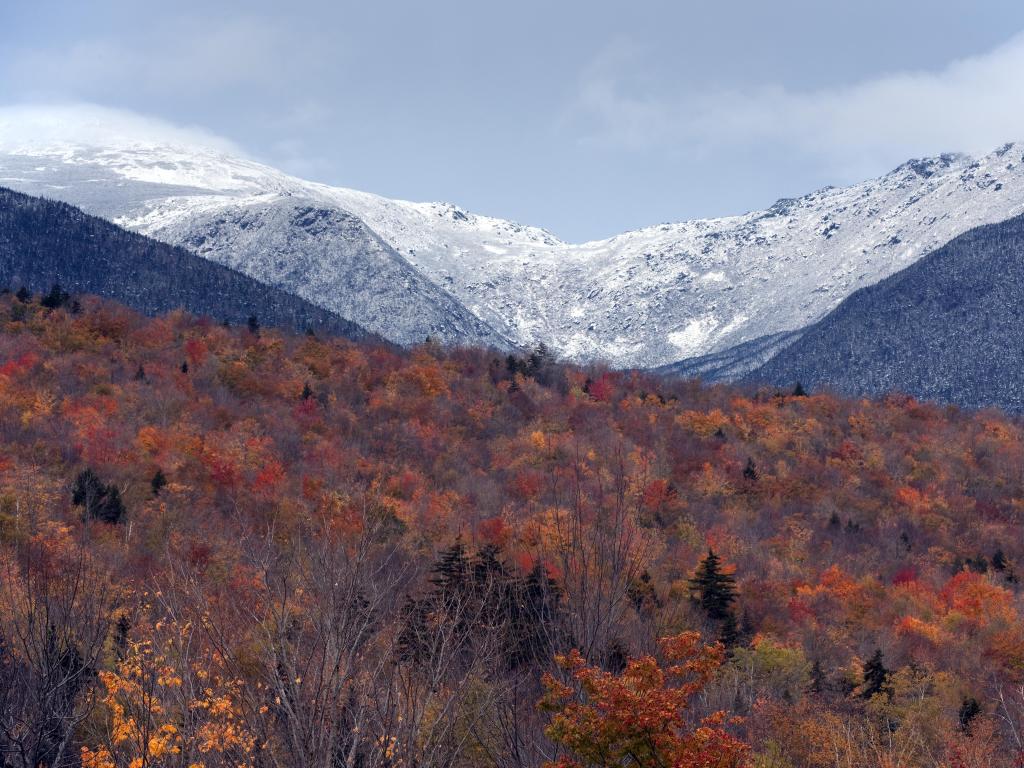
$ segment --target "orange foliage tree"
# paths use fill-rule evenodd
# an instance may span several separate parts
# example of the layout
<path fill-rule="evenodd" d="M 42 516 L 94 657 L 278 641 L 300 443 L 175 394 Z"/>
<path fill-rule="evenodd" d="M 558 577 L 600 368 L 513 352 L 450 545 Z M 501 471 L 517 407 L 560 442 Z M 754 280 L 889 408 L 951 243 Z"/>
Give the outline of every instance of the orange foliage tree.
<path fill-rule="evenodd" d="M 630 660 L 624 671 L 617 675 L 588 665 L 576 650 L 557 658 L 559 665 L 571 674 L 574 685 L 562 683 L 549 674 L 544 677 L 545 694 L 540 706 L 554 713 L 546 734 L 572 754 L 548 764 L 549 768 L 567 768 L 637 766 L 641 768 L 738 768 L 747 765 L 748 747 L 725 730 L 727 715 L 722 710 L 693 723 L 688 714 L 691 700 L 705 688 L 725 659 L 721 645 L 705 646 L 695 631 L 661 639 L 661 650 L 669 665 L 663 667 L 652 655 Z"/>

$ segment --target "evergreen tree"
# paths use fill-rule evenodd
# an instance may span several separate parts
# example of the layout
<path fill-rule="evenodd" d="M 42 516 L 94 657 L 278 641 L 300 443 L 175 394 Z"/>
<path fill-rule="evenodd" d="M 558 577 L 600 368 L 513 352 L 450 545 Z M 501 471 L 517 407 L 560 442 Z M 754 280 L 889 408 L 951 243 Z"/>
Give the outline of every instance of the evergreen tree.
<path fill-rule="evenodd" d="M 154 497 L 159 496 L 160 492 L 168 483 L 167 478 L 159 467 L 151 480 L 151 488 Z"/>
<path fill-rule="evenodd" d="M 72 503 L 76 506 L 80 506 L 84 508 L 83 516 L 88 519 L 94 519 L 111 524 L 116 524 L 123 518 L 125 511 L 120 495 L 120 491 L 113 484 L 107 485 L 102 482 L 93 470 L 88 468 L 80 473 L 77 477 L 72 490 Z"/>
<path fill-rule="evenodd" d="M 729 611 L 724 619 L 720 629 L 718 639 L 731 655 L 731 650 L 740 644 L 740 632 L 734 611 Z"/>
<path fill-rule="evenodd" d="M 123 659 L 127 650 L 130 628 L 131 630 L 131 623 L 127 616 L 122 613 L 115 625 L 114 644 L 115 650 L 119 659 Z"/>
<path fill-rule="evenodd" d="M 301 400 L 305 401 L 309 399 L 313 396 L 313 391 L 308 382 L 307 381 L 304 385 L 301 395 Z"/>
<path fill-rule="evenodd" d="M 85 468 L 76 478 L 72 492 L 72 503 L 76 506 L 84 506 L 87 516 L 93 516 L 93 511 L 97 506 L 106 493 L 106 487 L 91 468 Z"/>
<path fill-rule="evenodd" d="M 134 376 L 134 380 L 142 382 L 146 381 L 146 373 L 144 368 L 142 364 L 140 364 Z"/>
<path fill-rule="evenodd" d="M 433 567 L 430 582 L 441 595 L 461 594 L 469 584 L 470 568 L 469 560 L 466 555 L 465 548 L 460 539 L 451 546 L 442 552 L 438 560 Z"/>
<path fill-rule="evenodd" d="M 260 336 L 260 325 L 258 319 L 256 315 L 249 315 L 247 322 L 247 326 L 250 333 L 256 336 Z"/>
<path fill-rule="evenodd" d="M 801 382 L 798 381 L 796 384 L 792 394 L 793 397 L 806 397 L 807 393 L 804 388 Z"/>
<path fill-rule="evenodd" d="M 121 498 L 119 489 L 112 484 L 107 486 L 107 493 L 96 513 L 96 518 L 101 521 L 110 524 L 116 524 L 120 522 L 126 512 Z"/>
<path fill-rule="evenodd" d="M 862 698 L 868 699 L 885 690 L 889 672 L 885 667 L 883 661 L 883 652 L 877 648 L 876 651 L 864 666 L 863 675 L 863 689 L 861 693 Z"/>
<path fill-rule="evenodd" d="M 752 458 L 748 458 L 746 465 L 743 471 L 743 477 L 747 480 L 751 482 L 757 481 L 759 476 L 756 467 L 756 465 Z"/>
<path fill-rule="evenodd" d="M 47 294 L 41 298 L 40 303 L 43 306 L 50 309 L 56 309 L 63 306 L 68 303 L 70 299 L 70 295 L 66 292 L 62 290 L 59 284 L 55 283 Z"/>
<path fill-rule="evenodd" d="M 958 713 L 960 728 L 964 733 L 969 733 L 973 721 L 981 712 L 981 705 L 974 697 L 968 697 L 963 700 Z"/>
<path fill-rule="evenodd" d="M 189 372 L 189 367 L 187 361 L 183 361 L 180 368 L 182 374 L 188 374 Z"/>
<path fill-rule="evenodd" d="M 1007 559 L 1001 548 L 994 553 L 991 560 L 991 564 L 994 570 L 1001 572 L 1007 568 Z"/>
<path fill-rule="evenodd" d="M 827 686 L 827 678 L 821 666 L 820 661 L 816 660 L 812 663 L 811 674 L 811 678 L 808 691 L 815 694 L 820 694 L 826 690 Z"/>
<path fill-rule="evenodd" d="M 735 578 L 721 570 L 720 559 L 710 548 L 707 556 L 702 560 L 689 584 L 695 595 L 696 600 L 711 619 L 717 621 L 724 621 L 730 614 L 731 605 L 736 599 Z"/>
<path fill-rule="evenodd" d="M 17 299 L 20 303 L 25 304 L 29 303 L 32 297 L 32 293 L 23 285 L 16 293 L 15 295 Z"/>

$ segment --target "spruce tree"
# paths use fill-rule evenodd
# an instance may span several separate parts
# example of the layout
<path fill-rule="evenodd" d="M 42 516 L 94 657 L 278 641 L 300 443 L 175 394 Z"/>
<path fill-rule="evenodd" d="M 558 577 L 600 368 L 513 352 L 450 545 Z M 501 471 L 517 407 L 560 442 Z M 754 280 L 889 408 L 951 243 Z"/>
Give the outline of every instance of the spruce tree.
<path fill-rule="evenodd" d="M 885 667 L 883 661 L 883 652 L 877 648 L 876 651 L 864 666 L 863 675 L 863 689 L 861 693 L 862 698 L 869 699 L 886 689 L 889 672 Z"/>
<path fill-rule="evenodd" d="M 740 644 L 740 632 L 734 611 L 729 611 L 724 619 L 720 630 L 718 639 L 731 655 L 731 650 Z"/>
<path fill-rule="evenodd" d="M 1001 572 L 1007 568 L 1007 559 L 1001 548 L 994 553 L 991 560 L 991 564 L 994 569 Z"/>
<path fill-rule="evenodd" d="M 963 700 L 959 710 L 958 717 L 961 730 L 966 733 L 970 732 L 972 722 L 981 712 L 981 705 L 974 697 L 968 697 Z"/>
<path fill-rule="evenodd" d="M 801 382 L 798 381 L 796 384 L 792 394 L 793 397 L 806 397 L 807 393 L 804 388 Z"/>
<path fill-rule="evenodd" d="M 815 660 L 812 665 L 811 672 L 811 678 L 808 691 L 815 694 L 820 694 L 826 690 L 827 686 L 827 679 L 819 660 Z"/>
<path fill-rule="evenodd" d="M 87 468 L 78 475 L 72 490 L 72 503 L 76 506 L 80 506 L 84 508 L 83 517 L 87 519 L 94 519 L 111 524 L 118 524 L 126 512 L 121 498 L 119 489 L 113 484 L 107 485 L 103 483 L 93 470 Z"/>
<path fill-rule="evenodd" d="M 66 292 L 62 290 L 59 284 L 55 283 L 51 288 L 50 292 L 41 298 L 40 303 L 42 306 L 50 309 L 56 309 L 63 306 L 68 303 L 70 299 L 70 295 Z"/>
<path fill-rule="evenodd" d="M 730 614 L 731 605 L 736 599 L 735 578 L 721 570 L 720 559 L 710 548 L 707 556 L 702 560 L 689 584 L 695 595 L 696 600 L 711 620 L 724 621 Z"/>
<path fill-rule="evenodd" d="M 167 479 L 161 469 L 157 469 L 156 473 L 151 480 L 151 488 L 154 497 L 159 496 L 160 492 L 168 483 Z"/>
<path fill-rule="evenodd" d="M 432 574 L 429 580 L 434 586 L 438 596 L 444 601 L 453 597 L 461 596 L 469 584 L 470 570 L 470 563 L 461 540 L 457 540 L 454 544 L 442 552 L 432 569 Z"/>

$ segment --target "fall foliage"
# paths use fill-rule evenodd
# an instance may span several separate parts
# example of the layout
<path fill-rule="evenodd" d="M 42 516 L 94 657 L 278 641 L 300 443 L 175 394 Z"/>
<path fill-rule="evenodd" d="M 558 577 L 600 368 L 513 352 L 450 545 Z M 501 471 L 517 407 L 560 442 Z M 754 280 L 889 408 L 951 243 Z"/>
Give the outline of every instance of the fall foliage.
<path fill-rule="evenodd" d="M 412 350 L 274 330 L 255 322 L 235 328 L 177 312 L 149 320 L 111 303 L 53 293 L 48 297 L 0 295 L 0 765 L 15 767 L 266 766 L 270 767 L 525 766 L 1007 767 L 1024 761 L 1024 614 L 1019 581 L 1024 548 L 1024 429 L 1019 421 L 994 411 L 969 412 L 899 397 L 855 401 L 822 393 L 759 391 L 560 364 L 544 349 L 525 356 L 424 344 Z"/>

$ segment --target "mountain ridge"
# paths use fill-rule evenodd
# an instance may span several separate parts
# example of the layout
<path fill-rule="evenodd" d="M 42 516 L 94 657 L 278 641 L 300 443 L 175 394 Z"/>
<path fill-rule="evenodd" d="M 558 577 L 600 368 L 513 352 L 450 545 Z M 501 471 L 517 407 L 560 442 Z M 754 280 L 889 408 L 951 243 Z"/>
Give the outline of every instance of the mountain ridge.
<path fill-rule="evenodd" d="M 657 367 L 721 352 L 764 336 L 792 332 L 816 322 L 858 288 L 877 283 L 975 225 L 1000 221 L 1024 211 L 1024 148 L 1011 143 L 977 160 L 958 153 L 908 161 L 884 176 L 847 187 L 827 187 L 802 197 L 781 199 L 767 209 L 736 216 L 659 225 L 581 244 L 566 243 L 546 230 L 472 213 L 453 204 L 408 202 L 297 179 L 256 162 L 217 151 L 154 144 L 102 149 L 68 145 L 6 150 L 0 140 L 0 183 L 69 200 L 128 228 L 171 243 L 202 250 L 203 255 L 331 309 L 337 300 L 361 308 L 357 321 L 402 344 L 431 335 L 443 341 L 477 343 L 506 348 L 544 343 L 569 361 L 603 360 L 617 367 Z M 332 211 L 342 223 L 313 235 L 298 233 L 273 212 L 289 205 Z M 261 220 L 245 228 L 246 216 Z"/>

